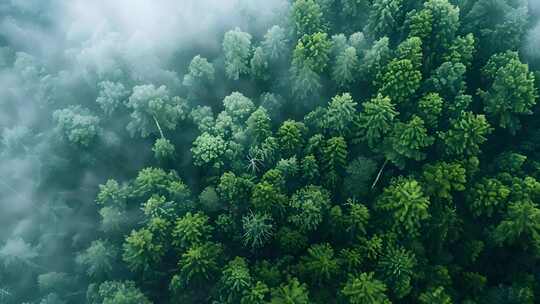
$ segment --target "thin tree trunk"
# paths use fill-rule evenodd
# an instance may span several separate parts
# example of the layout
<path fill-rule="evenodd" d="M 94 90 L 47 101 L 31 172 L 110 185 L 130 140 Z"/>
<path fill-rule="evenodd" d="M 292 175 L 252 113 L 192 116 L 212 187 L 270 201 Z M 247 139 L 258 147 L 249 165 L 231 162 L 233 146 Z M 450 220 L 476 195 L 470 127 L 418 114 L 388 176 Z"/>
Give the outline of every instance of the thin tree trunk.
<path fill-rule="evenodd" d="M 372 190 L 376 185 L 379 180 L 386 165 L 388 161 L 387 158 L 381 167 L 371 187 Z"/>
<path fill-rule="evenodd" d="M 152 116 L 160 133 L 161 137 L 161 138 L 165 138 L 162 130 L 158 121 L 155 116 Z"/>

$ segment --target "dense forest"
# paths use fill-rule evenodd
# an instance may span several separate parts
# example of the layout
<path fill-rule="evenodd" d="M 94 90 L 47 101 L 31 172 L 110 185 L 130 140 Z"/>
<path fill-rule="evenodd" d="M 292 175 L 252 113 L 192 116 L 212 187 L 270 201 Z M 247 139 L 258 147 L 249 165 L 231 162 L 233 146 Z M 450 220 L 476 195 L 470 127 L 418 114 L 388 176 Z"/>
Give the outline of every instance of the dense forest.
<path fill-rule="evenodd" d="M 418 303 L 423 304 L 517 304 L 540 303 L 540 0 L 324 0 L 220 1 L 204 0 L 114 1 L 13 0 L 0 2 L 0 304 L 139 304 L 164 303 L 265 304 L 349 303 L 354 304 Z"/>

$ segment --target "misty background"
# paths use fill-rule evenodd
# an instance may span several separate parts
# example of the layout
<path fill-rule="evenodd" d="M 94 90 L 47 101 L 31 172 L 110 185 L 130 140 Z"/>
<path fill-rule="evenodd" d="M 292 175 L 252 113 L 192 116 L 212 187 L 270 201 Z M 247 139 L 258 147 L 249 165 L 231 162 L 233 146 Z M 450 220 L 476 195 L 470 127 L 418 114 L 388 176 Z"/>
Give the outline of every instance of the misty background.
<path fill-rule="evenodd" d="M 209 0 L 156 1 L 132 0 L 63 1 L 59 0 L 0 0 L 0 275 L 0 304 L 15 298 L 26 301 L 35 300 L 38 275 L 48 273 L 73 273 L 75 254 L 86 248 L 97 232 L 98 214 L 94 201 L 99 185 L 113 177 L 121 181 L 132 177 L 141 167 L 152 164 L 151 140 L 128 136 L 126 128 L 130 116 L 121 112 L 108 122 L 100 122 L 98 144 L 84 150 L 63 140 L 53 120 L 52 112 L 72 105 L 82 105 L 97 114 L 100 110 L 96 100 L 99 94 L 99 83 L 104 80 L 121 82 L 128 90 L 135 85 L 153 84 L 166 86 L 171 96 L 183 95 L 182 79 L 191 58 L 200 53 L 211 58 L 220 52 L 224 32 L 237 27 L 255 34 L 263 35 L 289 5 L 283 0 L 262 1 L 236 0 L 217 1 Z M 76 277 L 68 277 L 72 281 L 73 299 L 83 298 L 87 286 Z M 189 145 L 195 136 L 195 130 L 177 130 L 174 136 L 184 138 Z M 215 98 L 221 98 L 230 92 L 216 92 Z M 187 156 L 179 162 L 189 163 Z"/>
<path fill-rule="evenodd" d="M 120 113 L 113 119 L 99 123 L 99 143 L 85 150 L 62 139 L 53 119 L 52 112 L 72 105 L 82 105 L 94 112 L 101 111 L 96 101 L 100 93 L 99 83 L 105 80 L 123 83 L 128 90 L 134 86 L 146 84 L 165 85 L 172 96 L 184 96 L 183 77 L 190 59 L 199 54 L 211 59 L 219 66 L 221 47 L 224 32 L 238 27 L 260 39 L 271 25 L 286 22 L 289 0 L 256 1 L 244 0 L 113 0 L 2 0 L 0 6 L 0 302 L 18 295 L 24 301 L 34 301 L 37 276 L 47 273 L 73 273 L 75 253 L 85 249 L 97 233 L 97 208 L 94 201 L 99 185 L 111 177 L 121 181 L 131 178 L 140 168 L 152 164 L 151 139 L 127 136 L 128 113 Z M 529 33 L 522 51 L 532 65 L 540 66 L 540 22 L 536 22 Z M 83 278 L 70 274 L 74 299 L 84 296 L 86 286 Z M 175 131 L 175 136 L 189 145 L 195 136 L 195 128 Z M 210 100 L 201 100 L 201 104 L 212 104 L 230 93 L 225 88 L 221 91 L 211 92 Z M 540 16 L 540 0 L 529 0 L 529 8 L 534 16 Z M 189 169 L 189 155 L 177 160 Z M 18 273 L 9 272 L 13 264 L 20 264 Z"/>

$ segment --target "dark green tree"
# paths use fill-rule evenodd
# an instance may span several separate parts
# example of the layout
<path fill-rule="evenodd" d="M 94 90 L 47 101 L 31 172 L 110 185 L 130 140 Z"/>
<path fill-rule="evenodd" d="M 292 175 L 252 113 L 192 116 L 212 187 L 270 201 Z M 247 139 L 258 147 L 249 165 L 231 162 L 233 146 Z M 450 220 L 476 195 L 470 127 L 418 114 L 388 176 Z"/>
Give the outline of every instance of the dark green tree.
<path fill-rule="evenodd" d="M 257 213 L 250 213 L 242 218 L 243 227 L 244 231 L 243 237 L 245 246 L 253 249 L 257 249 L 262 247 L 269 241 L 272 236 L 273 228 L 272 219 L 269 215 L 265 214 Z"/>
<path fill-rule="evenodd" d="M 249 289 L 253 285 L 253 280 L 248 267 L 246 260 L 240 257 L 236 257 L 226 265 L 222 272 L 222 276 L 219 283 L 222 297 L 225 303 L 239 303 L 245 291 Z"/>
<path fill-rule="evenodd" d="M 312 231 L 316 229 L 322 221 L 325 213 L 329 209 L 330 203 L 330 197 L 328 191 L 321 187 L 317 186 L 309 185 L 295 192 L 290 201 L 291 212 L 289 216 L 289 221 L 296 225 L 301 231 Z"/>
<path fill-rule="evenodd" d="M 312 245 L 307 251 L 307 255 L 301 258 L 300 269 L 301 273 L 315 284 L 321 286 L 325 283 L 331 283 L 334 278 L 339 274 L 339 266 L 337 258 L 335 256 L 333 248 L 327 243 L 320 244 Z"/>
<path fill-rule="evenodd" d="M 391 132 L 394 124 L 394 120 L 399 113 L 396 110 L 394 105 L 388 97 L 384 97 L 380 94 L 369 101 L 362 104 L 363 108 L 359 115 L 357 123 L 361 139 L 367 142 L 372 149 L 380 149 L 380 144 L 383 138 Z"/>
<path fill-rule="evenodd" d="M 346 298 L 347 303 L 354 304 L 387 304 L 391 303 L 385 293 L 387 289 L 386 285 L 382 282 L 374 278 L 374 273 L 361 273 L 359 276 L 350 276 L 340 293 Z"/>
<path fill-rule="evenodd" d="M 411 281 L 417 262 L 414 254 L 406 249 L 392 246 L 389 246 L 380 259 L 377 266 L 378 271 L 381 275 L 385 282 L 396 298 L 400 299 L 409 294 L 412 288 Z"/>
<path fill-rule="evenodd" d="M 375 208 L 381 211 L 390 212 L 391 220 L 391 226 L 398 231 L 414 237 L 419 235 L 422 223 L 430 217 L 429 210 L 430 202 L 428 198 L 424 195 L 422 187 L 417 181 L 411 178 L 405 178 L 401 177 L 396 179 L 384 190 L 382 194 L 376 202 Z"/>
<path fill-rule="evenodd" d="M 272 289 L 271 295 L 272 293 L 270 304 L 310 304 L 309 293 L 307 286 L 303 283 L 300 283 L 297 278 L 290 278 L 287 284 L 283 284 L 276 288 Z"/>
<path fill-rule="evenodd" d="M 492 130 L 484 115 L 480 114 L 476 115 L 471 112 L 462 112 L 458 118 L 450 120 L 451 126 L 448 131 L 438 133 L 439 136 L 444 142 L 447 154 L 454 155 L 477 155 L 480 151 L 480 145 L 484 143 L 487 139 L 486 136 L 490 134 Z"/>
<path fill-rule="evenodd" d="M 511 134 L 515 134 L 521 127 L 519 115 L 532 115 L 532 108 L 536 103 L 538 96 L 538 91 L 535 87 L 535 81 L 534 74 L 530 72 L 527 64 L 522 64 L 516 52 L 500 53 L 492 56 L 482 71 L 484 76 L 488 82 L 488 87 L 487 91 L 480 90 L 479 94 L 484 103 L 484 109 L 488 116 L 496 121 L 501 128 L 507 129 Z"/>
<path fill-rule="evenodd" d="M 180 259 L 178 262 L 178 274 L 175 274 L 172 279 L 169 287 L 174 291 L 178 292 L 184 290 L 189 287 L 201 287 L 205 284 L 212 281 L 218 274 L 221 266 L 220 261 L 223 248 L 218 244 L 207 242 L 209 243 L 197 244 L 187 249 L 187 251 L 182 254 Z"/>
<path fill-rule="evenodd" d="M 194 245 L 203 243 L 210 239 L 213 228 L 209 223 L 209 218 L 201 212 L 194 213 L 188 212 L 184 216 L 177 219 L 172 233 L 172 244 L 181 248 L 188 248 Z"/>
<path fill-rule="evenodd" d="M 296 37 L 301 37 L 306 34 L 308 35 L 325 30 L 325 23 L 322 11 L 320 6 L 317 1 L 311 0 L 298 0 L 294 2 L 292 9 L 292 21 L 294 24 L 294 28 Z"/>
<path fill-rule="evenodd" d="M 251 43 L 252 38 L 250 34 L 242 31 L 238 28 L 225 33 L 222 46 L 223 46 L 223 51 L 225 58 L 225 70 L 228 78 L 234 80 L 238 80 L 240 76 L 249 72 L 249 62 L 252 50 Z"/>

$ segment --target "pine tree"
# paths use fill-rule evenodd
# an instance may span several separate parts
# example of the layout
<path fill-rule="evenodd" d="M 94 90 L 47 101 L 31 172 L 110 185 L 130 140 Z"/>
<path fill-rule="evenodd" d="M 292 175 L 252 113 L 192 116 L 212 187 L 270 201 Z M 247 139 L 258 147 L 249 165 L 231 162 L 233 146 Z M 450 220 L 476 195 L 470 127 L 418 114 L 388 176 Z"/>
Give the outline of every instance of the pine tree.
<path fill-rule="evenodd" d="M 365 140 L 372 149 L 380 148 L 378 146 L 384 137 L 392 131 L 394 123 L 394 120 L 399 113 L 395 110 L 395 106 L 388 97 L 384 97 L 380 94 L 369 101 L 362 104 L 363 110 L 360 112 L 357 124 L 360 132 L 360 136 L 362 140 Z"/>
<path fill-rule="evenodd" d="M 397 231 L 409 235 L 413 237 L 419 235 L 422 223 L 430 217 L 428 210 L 430 203 L 429 199 L 425 197 L 421 186 L 415 179 L 399 177 L 392 182 L 383 192 L 376 202 L 375 208 L 381 211 L 390 212 L 391 218 L 391 227 Z"/>
<path fill-rule="evenodd" d="M 374 273 L 362 273 L 357 276 L 350 276 L 344 287 L 341 291 L 341 294 L 347 299 L 347 303 L 354 304 L 387 304 L 391 303 L 385 293 L 387 289 L 386 285 L 382 282 L 374 278 Z"/>

